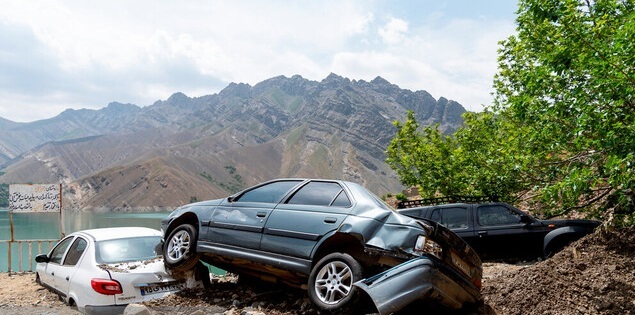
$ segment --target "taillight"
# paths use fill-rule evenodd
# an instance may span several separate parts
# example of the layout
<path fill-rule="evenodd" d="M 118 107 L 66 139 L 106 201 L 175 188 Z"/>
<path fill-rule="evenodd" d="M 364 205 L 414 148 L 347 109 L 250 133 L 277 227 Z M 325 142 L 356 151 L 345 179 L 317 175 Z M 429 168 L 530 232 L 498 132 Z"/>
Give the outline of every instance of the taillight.
<path fill-rule="evenodd" d="M 94 278 L 96 279 L 91 279 L 91 285 L 94 290 L 99 293 L 106 295 L 114 295 L 123 293 L 122 288 L 119 282 L 115 280 Z"/>
<path fill-rule="evenodd" d="M 442 255 L 442 249 L 441 245 L 422 235 L 419 235 L 416 241 L 414 248 L 415 253 L 422 254 L 430 254 L 440 259 L 441 259 Z"/>
<path fill-rule="evenodd" d="M 482 288 L 482 284 L 481 279 L 482 278 L 478 277 L 474 279 L 473 278 L 473 283 L 480 291 Z"/>

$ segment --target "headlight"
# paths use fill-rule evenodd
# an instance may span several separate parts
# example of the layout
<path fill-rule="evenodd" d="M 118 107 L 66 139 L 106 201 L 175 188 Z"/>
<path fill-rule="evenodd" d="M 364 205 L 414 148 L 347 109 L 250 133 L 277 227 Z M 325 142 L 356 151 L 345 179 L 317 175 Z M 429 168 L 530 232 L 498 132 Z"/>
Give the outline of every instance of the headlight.
<path fill-rule="evenodd" d="M 422 235 L 419 235 L 416 241 L 414 249 L 415 253 L 422 254 L 430 254 L 440 259 L 441 259 L 442 255 L 442 248 L 439 244 L 427 237 Z"/>

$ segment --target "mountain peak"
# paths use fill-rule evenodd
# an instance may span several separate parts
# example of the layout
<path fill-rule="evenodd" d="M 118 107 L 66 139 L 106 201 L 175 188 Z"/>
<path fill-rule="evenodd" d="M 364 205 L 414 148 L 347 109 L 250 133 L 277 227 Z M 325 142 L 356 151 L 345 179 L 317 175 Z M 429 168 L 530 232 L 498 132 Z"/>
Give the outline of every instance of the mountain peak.
<path fill-rule="evenodd" d="M 380 76 L 377 76 L 377 77 L 370 82 L 370 83 L 378 85 L 391 85 L 391 83 Z"/>
<path fill-rule="evenodd" d="M 167 99 L 167 101 L 168 103 L 178 105 L 189 101 L 190 99 L 188 96 L 181 92 L 177 92 L 173 94 Z"/>
<path fill-rule="evenodd" d="M 330 73 L 326 78 L 322 80 L 322 82 L 331 83 L 350 83 L 350 80 L 347 78 L 345 78 L 334 73 Z"/>
<path fill-rule="evenodd" d="M 106 110 L 112 112 L 121 112 L 135 110 L 139 109 L 141 108 L 137 106 L 129 103 L 125 104 L 117 102 L 112 102 L 108 104 L 108 106 L 103 110 Z"/>
<path fill-rule="evenodd" d="M 218 94 L 221 96 L 229 96 L 236 95 L 242 97 L 247 97 L 251 94 L 250 93 L 252 87 L 248 84 L 244 83 L 234 83 L 232 82 Z"/>

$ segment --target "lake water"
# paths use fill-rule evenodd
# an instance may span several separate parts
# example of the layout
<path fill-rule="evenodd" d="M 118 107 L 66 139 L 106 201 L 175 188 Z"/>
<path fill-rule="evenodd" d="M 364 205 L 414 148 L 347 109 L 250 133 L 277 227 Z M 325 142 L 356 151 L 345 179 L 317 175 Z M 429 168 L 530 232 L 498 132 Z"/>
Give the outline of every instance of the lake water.
<path fill-rule="evenodd" d="M 65 212 L 63 216 L 63 228 L 66 235 L 75 231 L 86 229 L 109 227 L 137 226 L 153 228 L 159 230 L 161 220 L 169 214 L 169 212 L 91 213 L 87 212 Z M 56 241 L 60 239 L 60 213 L 13 213 L 14 240 L 27 240 L 31 239 Z M 0 209 L 0 272 L 8 271 L 8 242 L 11 238 L 9 214 L 7 209 Z M 24 244 L 22 252 L 22 270 L 35 269 L 35 263 L 30 268 L 28 245 Z M 12 270 L 18 271 L 18 246 L 14 242 L 12 246 Z M 40 253 L 37 244 L 33 244 L 31 251 L 31 259 Z M 49 252 L 48 243 L 44 243 L 41 254 Z"/>

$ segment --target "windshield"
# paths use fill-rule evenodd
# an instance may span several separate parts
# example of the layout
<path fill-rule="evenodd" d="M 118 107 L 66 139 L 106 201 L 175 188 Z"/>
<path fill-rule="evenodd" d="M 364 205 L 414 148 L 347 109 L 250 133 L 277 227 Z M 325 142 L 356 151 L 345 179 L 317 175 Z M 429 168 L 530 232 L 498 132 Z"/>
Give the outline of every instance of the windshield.
<path fill-rule="evenodd" d="M 145 237 L 140 237 L 116 239 L 96 242 L 96 259 L 98 263 L 114 263 L 146 260 L 155 258 L 161 255 L 161 248 L 160 244 L 161 240 L 161 236 L 149 236 Z"/>

